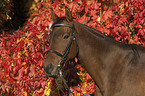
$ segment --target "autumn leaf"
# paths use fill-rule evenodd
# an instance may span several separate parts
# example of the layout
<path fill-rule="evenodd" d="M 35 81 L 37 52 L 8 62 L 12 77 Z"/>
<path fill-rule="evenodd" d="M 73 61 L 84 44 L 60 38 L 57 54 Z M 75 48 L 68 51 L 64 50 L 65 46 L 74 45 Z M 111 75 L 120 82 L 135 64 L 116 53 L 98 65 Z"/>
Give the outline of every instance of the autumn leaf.
<path fill-rule="evenodd" d="M 72 1 L 64 0 L 54 0 L 53 5 L 51 0 L 47 2 L 39 2 L 37 6 L 38 10 L 31 14 L 27 21 L 23 26 L 16 30 L 11 32 L 11 35 L 4 31 L 0 36 L 0 75 L 0 90 L 1 90 L 0 94 L 11 93 L 18 96 L 22 95 L 26 95 L 41 96 L 45 93 L 50 95 L 51 90 L 56 90 L 51 88 L 53 87 L 47 84 L 50 80 L 44 72 L 43 65 L 44 60 L 46 56 L 45 52 L 49 49 L 49 40 L 48 27 L 50 23 L 53 23 L 50 16 L 50 7 L 54 9 L 55 13 L 60 16 L 65 16 L 64 7 L 66 6 L 70 8 L 75 21 L 78 21 L 85 24 L 90 26 L 99 30 L 104 34 L 122 42 L 127 42 L 132 43 L 141 44 L 145 47 L 145 34 L 144 19 L 145 7 L 142 0 L 129 0 L 125 2 L 120 2 L 116 4 L 110 5 L 105 5 L 103 2 L 102 4 L 95 0 L 76 0 Z M 83 96 L 83 92 L 85 93 L 94 94 L 95 84 L 90 80 L 92 80 L 85 70 L 80 66 L 75 66 L 75 71 L 78 70 L 77 75 L 79 75 L 83 83 L 80 83 L 80 85 L 71 87 L 74 91 L 75 96 Z M 104 4 L 104 12 L 100 18 L 99 11 Z M 74 71 L 71 70 L 72 75 L 76 81 L 77 76 L 74 75 Z M 3 19 L 5 20 L 5 15 L 3 18 L 3 14 L 1 14 Z M 2 82 L 6 80 L 8 82 Z M 74 81 L 73 79 L 69 81 Z M 74 83 L 79 83 L 75 81 Z"/>
<path fill-rule="evenodd" d="M 32 64 L 30 67 L 30 71 L 29 75 L 30 77 L 35 76 L 35 70 Z"/>
<path fill-rule="evenodd" d="M 32 13 L 34 14 L 31 14 L 32 18 L 34 16 L 40 15 L 36 12 Z"/>
<path fill-rule="evenodd" d="M 105 4 L 104 8 L 105 12 L 107 10 L 107 6 Z"/>

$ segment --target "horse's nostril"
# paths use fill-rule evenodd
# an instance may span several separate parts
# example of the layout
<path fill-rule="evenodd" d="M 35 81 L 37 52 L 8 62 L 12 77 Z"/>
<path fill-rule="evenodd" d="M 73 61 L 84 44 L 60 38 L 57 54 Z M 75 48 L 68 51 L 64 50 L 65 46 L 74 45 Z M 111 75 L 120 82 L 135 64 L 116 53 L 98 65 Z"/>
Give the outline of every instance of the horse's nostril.
<path fill-rule="evenodd" d="M 50 74 L 53 69 L 53 66 L 50 62 L 45 68 L 44 66 L 44 71 L 49 74 Z"/>
<path fill-rule="evenodd" d="M 47 69 L 51 69 L 52 65 L 51 63 L 47 65 Z"/>

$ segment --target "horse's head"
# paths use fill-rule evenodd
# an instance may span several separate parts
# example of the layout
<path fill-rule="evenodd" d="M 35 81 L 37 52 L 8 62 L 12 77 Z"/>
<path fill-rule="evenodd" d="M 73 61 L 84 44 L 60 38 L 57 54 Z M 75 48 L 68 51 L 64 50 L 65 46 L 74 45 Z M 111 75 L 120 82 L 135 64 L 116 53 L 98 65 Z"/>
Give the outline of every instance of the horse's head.
<path fill-rule="evenodd" d="M 55 14 L 53 10 L 51 10 L 51 17 L 54 22 L 54 25 L 53 23 L 51 27 L 50 38 L 50 45 L 47 56 L 44 63 L 44 70 L 48 76 L 56 76 L 57 73 L 59 68 L 63 67 L 65 63 L 69 60 L 74 58 L 76 55 L 77 51 L 76 36 L 73 19 L 71 13 L 67 7 L 65 10 L 65 16 L 67 17 L 62 17 L 60 18 Z"/>

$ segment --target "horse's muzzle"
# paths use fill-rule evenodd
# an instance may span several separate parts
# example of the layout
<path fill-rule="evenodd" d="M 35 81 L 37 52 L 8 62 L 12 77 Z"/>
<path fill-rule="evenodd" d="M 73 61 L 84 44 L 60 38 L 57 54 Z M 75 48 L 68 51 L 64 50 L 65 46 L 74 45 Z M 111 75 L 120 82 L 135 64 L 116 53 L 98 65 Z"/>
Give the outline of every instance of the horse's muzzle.
<path fill-rule="evenodd" d="M 44 65 L 44 70 L 47 76 L 52 77 L 57 77 L 56 72 L 52 72 L 57 70 L 56 69 L 56 67 L 55 69 L 51 63 L 49 64 L 45 67 Z"/>

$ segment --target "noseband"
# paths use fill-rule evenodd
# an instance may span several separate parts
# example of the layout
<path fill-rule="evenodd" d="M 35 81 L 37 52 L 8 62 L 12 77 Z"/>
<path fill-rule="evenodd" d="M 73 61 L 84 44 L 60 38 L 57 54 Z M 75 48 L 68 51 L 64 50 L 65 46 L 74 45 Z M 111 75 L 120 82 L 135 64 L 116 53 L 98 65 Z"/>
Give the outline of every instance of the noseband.
<path fill-rule="evenodd" d="M 61 57 L 63 59 L 61 60 L 60 60 L 59 64 L 57 66 L 55 73 L 56 75 L 56 72 L 59 68 L 60 70 L 59 71 L 61 79 L 62 77 L 63 83 L 64 83 L 66 87 L 73 96 L 74 96 L 74 95 L 66 83 L 66 82 L 62 74 L 62 72 L 61 68 L 63 68 L 65 66 L 67 57 L 70 51 L 71 47 L 73 41 L 75 41 L 76 45 L 76 57 L 77 55 L 77 44 L 76 35 L 74 23 L 73 22 L 73 26 L 66 24 L 56 24 L 52 25 L 51 30 L 55 27 L 67 27 L 72 28 L 72 33 L 69 43 L 66 48 L 64 52 L 64 54 L 62 54 L 54 50 L 48 50 L 47 53 L 51 52 L 52 53 L 53 53 Z M 61 92 L 65 95 L 64 91 L 60 88 L 58 88 L 62 91 Z M 59 83 L 58 85 L 56 78 L 55 81 L 58 86 L 59 87 Z"/>

